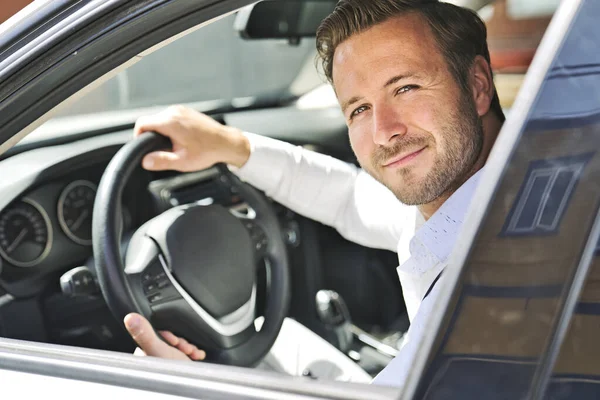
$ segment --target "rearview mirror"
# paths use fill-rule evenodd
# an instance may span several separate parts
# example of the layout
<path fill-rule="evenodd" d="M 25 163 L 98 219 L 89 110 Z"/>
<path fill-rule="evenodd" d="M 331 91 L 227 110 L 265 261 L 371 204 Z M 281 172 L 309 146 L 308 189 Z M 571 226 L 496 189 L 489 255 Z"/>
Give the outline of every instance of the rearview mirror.
<path fill-rule="evenodd" d="M 336 4 L 335 0 L 265 0 L 243 8 L 238 12 L 233 26 L 244 39 L 289 39 L 296 42 L 305 37 L 315 37 L 317 28 L 323 19 L 332 12 Z"/>

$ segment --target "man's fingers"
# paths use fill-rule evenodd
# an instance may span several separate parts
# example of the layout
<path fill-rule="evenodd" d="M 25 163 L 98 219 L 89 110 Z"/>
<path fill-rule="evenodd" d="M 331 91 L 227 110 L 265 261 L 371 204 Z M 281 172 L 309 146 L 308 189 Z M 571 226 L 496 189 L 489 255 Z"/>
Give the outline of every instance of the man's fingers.
<path fill-rule="evenodd" d="M 154 131 L 159 132 L 164 128 L 168 121 L 166 118 L 159 114 L 157 115 L 147 116 L 143 116 L 137 119 L 133 131 L 135 137 L 145 132 L 150 131 Z"/>
<path fill-rule="evenodd" d="M 142 165 L 145 169 L 153 171 L 175 169 L 177 169 L 180 163 L 181 158 L 179 154 L 173 152 L 165 151 L 158 151 L 147 154 L 142 161 Z"/>
<path fill-rule="evenodd" d="M 158 331 L 165 340 L 168 343 L 172 346 L 176 347 L 179 341 L 179 338 L 171 332 L 169 331 Z"/>
<path fill-rule="evenodd" d="M 147 319 L 136 313 L 129 313 L 124 319 L 125 326 L 131 336 L 141 349 L 145 355 L 170 359 L 179 360 L 185 360 L 189 361 L 190 357 L 175 347 L 173 347 L 161 340 L 155 332 Z"/>
<path fill-rule="evenodd" d="M 182 338 L 180 338 L 178 343 L 176 347 L 185 354 L 189 356 L 193 351 L 197 349 L 197 347 L 196 346 L 191 344 L 186 340 Z"/>
<path fill-rule="evenodd" d="M 188 355 L 192 360 L 197 361 L 204 360 L 206 356 L 206 354 L 204 351 L 197 348 L 196 347 L 192 353 Z"/>
<path fill-rule="evenodd" d="M 149 322 L 139 314 L 131 313 L 124 318 L 124 323 L 127 330 L 134 340 L 146 355 L 155 356 L 160 356 L 160 346 L 168 346 L 158 338 Z"/>
<path fill-rule="evenodd" d="M 184 339 L 178 337 L 169 331 L 160 331 L 161 336 L 165 339 L 166 342 L 175 347 L 190 357 L 191 359 L 196 361 L 205 359 L 206 355 L 205 351 L 199 349 L 194 345 L 191 344 Z"/>
<path fill-rule="evenodd" d="M 197 348 L 195 345 L 191 344 L 184 339 L 179 337 L 179 342 L 177 348 L 184 353 L 189 357 L 194 360 L 203 360 L 206 355 L 204 351 Z"/>
<path fill-rule="evenodd" d="M 145 132 L 152 131 L 160 133 L 168 136 L 168 131 L 173 130 L 168 128 L 173 125 L 173 119 L 171 115 L 167 112 L 168 109 L 160 113 L 139 117 L 136 121 L 133 131 L 134 137 L 139 135 Z"/>

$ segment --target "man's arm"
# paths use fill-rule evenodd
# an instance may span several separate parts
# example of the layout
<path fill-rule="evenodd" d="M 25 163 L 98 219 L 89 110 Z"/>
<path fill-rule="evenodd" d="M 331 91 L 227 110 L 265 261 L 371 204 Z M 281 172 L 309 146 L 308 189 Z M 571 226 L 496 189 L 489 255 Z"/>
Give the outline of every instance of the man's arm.
<path fill-rule="evenodd" d="M 262 190 L 276 201 L 302 215 L 333 227 L 345 238 L 368 247 L 386 249 L 395 252 L 402 226 L 410 214 L 408 207 L 401 204 L 389 190 L 361 169 L 337 159 L 277 140 L 249 133 L 244 133 L 250 142 L 251 152 L 248 160 L 240 169 L 233 171 L 242 179 Z"/>
<path fill-rule="evenodd" d="M 273 139 L 243 132 L 236 128 L 223 125 L 206 115 L 185 107 L 175 106 L 157 114 L 139 118 L 133 131 L 136 136 L 146 131 L 156 131 L 169 137 L 173 145 L 172 150 L 152 152 L 144 157 L 143 166 L 150 170 L 160 170 L 197 171 L 221 162 L 236 168 L 240 177 L 265 192 L 274 199 L 298 213 L 333 227 L 349 240 L 370 247 L 395 251 L 401 230 L 411 214 L 410 208 L 402 205 L 391 192 L 364 172 L 345 162 Z"/>

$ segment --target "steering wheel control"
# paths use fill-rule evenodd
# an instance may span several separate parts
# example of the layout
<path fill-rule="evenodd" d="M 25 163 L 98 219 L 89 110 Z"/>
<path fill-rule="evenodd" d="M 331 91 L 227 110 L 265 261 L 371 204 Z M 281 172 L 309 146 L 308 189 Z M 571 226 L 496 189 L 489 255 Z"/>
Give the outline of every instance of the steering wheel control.
<path fill-rule="evenodd" d="M 142 283 L 144 295 L 150 304 L 153 305 L 173 300 L 180 298 L 179 294 L 167 276 L 159 260 L 157 259 L 145 270 L 142 276 Z"/>
<path fill-rule="evenodd" d="M 96 278 L 88 267 L 84 266 L 77 267 L 63 274 L 60 279 L 60 285 L 63 294 L 70 296 L 92 295 L 100 292 L 100 289 Z"/>
<path fill-rule="evenodd" d="M 169 330 L 208 352 L 206 361 L 243 366 L 253 366 L 266 355 L 278 336 L 290 302 L 289 272 L 286 248 L 277 217 L 266 197 L 231 174 L 226 166 L 218 164 L 216 169 L 221 181 L 234 188 L 248 212 L 230 210 L 231 204 L 223 205 L 190 197 L 185 204 L 174 204 L 159 215 L 144 223 L 132 236 L 123 261 L 118 216 L 124 188 L 135 169 L 140 167 L 141 159 L 149 152 L 170 147 L 169 139 L 151 132 L 139 136 L 121 148 L 108 165 L 98 187 L 93 216 L 93 247 L 100 288 L 111 311 L 121 321 L 129 312 L 137 312 L 147 317 L 156 329 Z M 257 263 L 263 260 L 269 264 L 270 282 L 262 326 L 258 332 L 255 326 L 257 299 Z"/>
<path fill-rule="evenodd" d="M 244 224 L 250 235 L 256 254 L 259 258 L 263 257 L 267 248 L 268 242 L 267 236 L 263 229 L 259 225 L 254 222 L 250 221 L 245 221 Z"/>

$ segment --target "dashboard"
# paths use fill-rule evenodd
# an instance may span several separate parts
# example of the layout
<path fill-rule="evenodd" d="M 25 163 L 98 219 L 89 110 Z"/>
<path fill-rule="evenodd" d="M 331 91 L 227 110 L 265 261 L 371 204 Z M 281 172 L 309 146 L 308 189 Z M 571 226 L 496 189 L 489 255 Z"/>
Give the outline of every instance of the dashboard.
<path fill-rule="evenodd" d="M 92 240 L 92 218 L 97 189 L 106 167 L 121 146 L 131 139 L 130 131 L 94 137 L 57 146 L 38 148 L 0 161 L 0 167 L 4 171 L 13 169 L 9 176 L 15 179 L 11 185 L 10 179 L 0 182 L 0 287 L 16 298 L 33 297 L 43 292 L 48 286 L 59 282 L 62 274 L 77 267 L 84 265 L 94 271 Z M 243 212 L 243 202 L 230 183 L 225 181 L 216 168 L 190 173 L 180 173 L 173 171 L 149 172 L 139 167 L 135 169 L 123 193 L 121 206 L 122 236 L 122 249 L 126 249 L 128 237 L 145 222 L 173 206 L 205 200 L 231 208 L 242 207 L 238 212 Z"/>
<path fill-rule="evenodd" d="M 95 274 L 94 256 L 92 245 L 92 218 L 97 189 L 107 165 L 123 144 L 131 139 L 130 131 L 89 138 L 54 146 L 36 148 L 0 161 L 0 167 L 7 178 L 0 181 L 0 336 L 130 352 L 132 344 L 108 309 L 101 294 L 70 296 L 61 292 L 60 277 L 81 266 L 86 266 Z M 244 212 L 243 202 L 230 183 L 222 179 L 216 168 L 192 173 L 180 173 L 172 171 L 152 172 L 144 170 L 140 167 L 135 169 L 123 193 L 121 206 L 122 236 L 122 250 L 125 251 L 131 234 L 145 222 L 171 207 L 204 199 Z M 259 277 L 259 283 L 266 281 L 266 277 Z M 261 297 L 258 304 L 265 302 Z"/>
<path fill-rule="evenodd" d="M 50 286 L 58 284 L 60 275 L 73 268 L 93 262 L 92 237 L 92 219 L 97 187 L 108 164 L 119 148 L 132 138 L 129 132 L 125 134 L 115 134 L 90 138 L 57 146 L 41 147 L 0 161 L 0 166 L 8 175 L 0 184 L 0 287 L 14 298 L 26 298 L 38 295 Z M 139 167 L 134 173 L 123 194 L 121 213 L 123 234 L 132 231 L 157 214 L 156 203 L 148 189 L 149 183 L 156 178 L 161 178 L 161 174 L 153 174 Z"/>
<path fill-rule="evenodd" d="M 0 274 L 0 284 L 10 293 L 17 297 L 25 297 L 34 296 L 44 290 L 48 283 L 58 282 L 57 275 L 75 267 L 92 263 L 93 268 L 93 254 L 91 237 L 93 212 L 96 190 L 107 161 L 94 166 L 74 171 L 67 175 L 37 186 L 16 199 L 0 212 L 0 259 L 2 263 Z M 121 218 L 124 233 L 134 230 L 146 220 L 155 215 L 152 200 L 148 194 L 146 178 L 134 181 L 126 188 L 121 209 Z"/>

